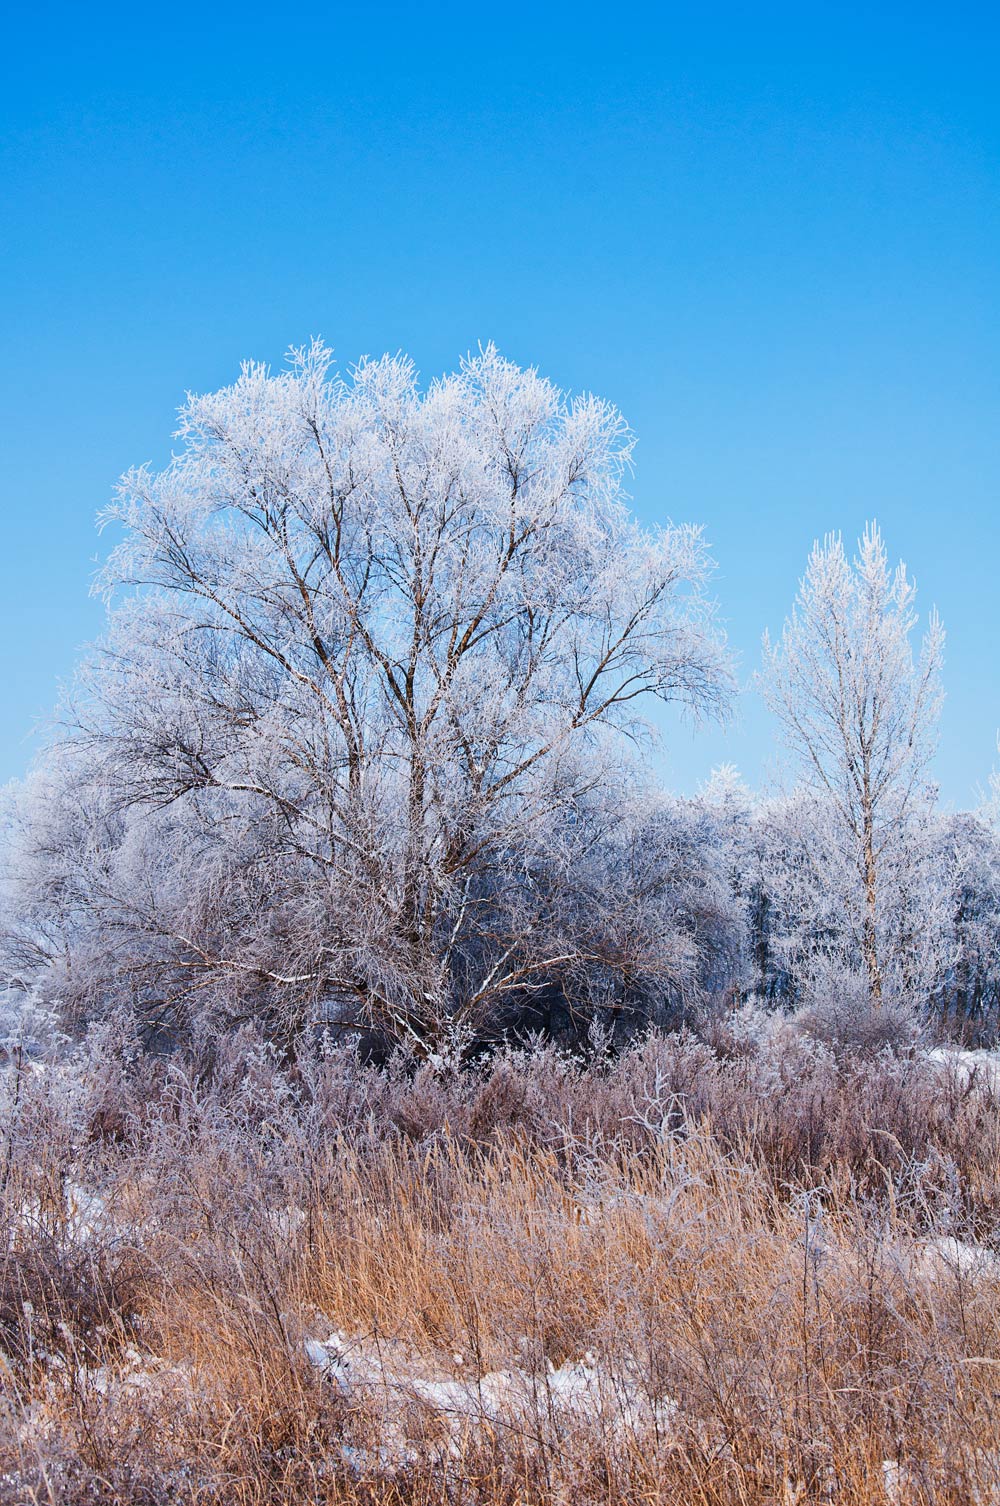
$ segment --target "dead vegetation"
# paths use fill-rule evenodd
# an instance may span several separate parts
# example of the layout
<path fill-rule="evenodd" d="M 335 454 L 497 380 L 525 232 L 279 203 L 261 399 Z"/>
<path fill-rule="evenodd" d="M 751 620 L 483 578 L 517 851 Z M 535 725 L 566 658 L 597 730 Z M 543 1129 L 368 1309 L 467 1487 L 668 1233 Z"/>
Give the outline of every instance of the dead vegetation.
<path fill-rule="evenodd" d="M 290 1073 L 236 1042 L 206 1080 L 192 1063 L 118 1068 L 109 1053 L 42 1072 L 27 1068 L 6 1106 L 0 1305 L 0 1498 L 13 1502 L 266 1503 L 557 1503 L 990 1502 L 1000 1495 L 997 1395 L 1000 1370 L 1000 1138 L 994 1084 L 919 1057 L 839 1064 L 825 1048 L 780 1032 L 755 1045 L 671 1037 L 585 1068 L 548 1050 L 499 1057 L 479 1071 L 369 1070 L 340 1050 Z"/>

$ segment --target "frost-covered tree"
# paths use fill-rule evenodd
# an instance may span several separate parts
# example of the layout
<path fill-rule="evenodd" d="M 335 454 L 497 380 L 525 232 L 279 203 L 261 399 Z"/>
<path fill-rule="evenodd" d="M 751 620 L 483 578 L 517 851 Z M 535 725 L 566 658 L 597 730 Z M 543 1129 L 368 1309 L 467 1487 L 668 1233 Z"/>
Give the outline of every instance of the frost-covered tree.
<path fill-rule="evenodd" d="M 837 851 L 858 881 L 847 893 L 848 916 L 857 933 L 871 997 L 877 1005 L 883 994 L 884 936 L 893 931 L 890 898 L 897 902 L 905 884 L 905 841 L 908 824 L 926 798 L 924 776 L 935 745 L 936 725 L 942 698 L 941 675 L 944 633 L 936 613 L 932 613 L 919 655 L 915 660 L 911 640 L 916 625 L 915 586 L 901 563 L 892 571 L 878 526 L 867 527 L 851 563 L 838 535 L 815 545 L 793 609 L 776 644 L 765 637 L 761 683 L 766 703 L 777 716 L 804 783 L 820 798 L 832 821 L 830 851 Z"/>
<path fill-rule="evenodd" d="M 85 668 L 75 695 L 76 738 L 50 765 L 87 827 L 70 839 L 67 859 L 94 926 L 129 943 L 118 965 L 134 995 L 165 1021 L 226 978 L 246 1010 L 266 1006 L 289 1030 L 318 1005 L 426 1048 L 446 1027 L 479 1027 L 497 1008 L 585 967 L 608 979 L 636 969 L 639 928 L 580 923 L 574 876 L 615 828 L 607 813 L 633 799 L 630 749 L 642 700 L 678 701 L 698 714 L 723 712 L 731 680 L 705 588 L 711 562 L 697 527 L 639 528 L 622 490 L 633 441 L 618 410 L 593 396 L 569 399 L 536 373 L 505 362 L 491 346 L 422 391 L 407 359 L 366 360 L 348 378 L 335 374 L 328 350 L 314 343 L 277 374 L 250 364 L 231 388 L 189 400 L 181 415 L 179 454 L 163 472 L 129 472 L 105 521 L 124 530 L 100 581 L 113 606 L 107 639 Z"/>
<path fill-rule="evenodd" d="M 935 1003 L 959 1033 L 994 1041 L 1000 1024 L 1000 780 L 995 772 L 990 777 L 990 794 L 976 810 L 946 814 L 938 820 L 934 853 L 934 869 L 943 888 L 948 915 L 949 947 L 935 988 Z"/>
<path fill-rule="evenodd" d="M 750 836 L 750 869 L 755 875 L 757 895 L 754 917 L 755 984 L 757 993 L 772 1002 L 797 1003 L 809 990 L 815 960 L 850 951 L 849 937 L 845 937 L 845 895 L 851 888 L 850 866 L 844 862 L 843 843 L 831 843 L 832 828 L 826 803 L 811 790 L 799 787 L 786 796 L 776 794 L 759 803 Z"/>

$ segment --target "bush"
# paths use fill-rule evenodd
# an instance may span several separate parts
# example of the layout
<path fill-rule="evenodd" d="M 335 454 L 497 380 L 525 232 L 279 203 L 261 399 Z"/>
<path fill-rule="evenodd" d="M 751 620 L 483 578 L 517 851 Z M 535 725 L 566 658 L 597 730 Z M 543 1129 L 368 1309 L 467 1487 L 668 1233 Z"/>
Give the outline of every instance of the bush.
<path fill-rule="evenodd" d="M 859 973 L 843 966 L 827 965 L 815 971 L 805 992 L 804 1005 L 796 1017 L 799 1027 L 818 1040 L 830 1045 L 834 1050 L 869 1058 L 885 1051 L 899 1052 L 915 1046 L 921 1035 L 921 1024 L 918 1011 L 912 1003 L 897 997 L 873 999 L 867 980 Z"/>

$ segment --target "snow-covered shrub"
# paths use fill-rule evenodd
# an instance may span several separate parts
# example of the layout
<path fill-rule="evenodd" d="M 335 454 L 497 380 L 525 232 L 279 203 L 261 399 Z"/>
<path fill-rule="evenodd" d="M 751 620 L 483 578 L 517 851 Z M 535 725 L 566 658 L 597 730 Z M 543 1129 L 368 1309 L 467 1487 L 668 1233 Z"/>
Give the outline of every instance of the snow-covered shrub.
<path fill-rule="evenodd" d="M 829 961 L 815 967 L 804 993 L 803 1006 L 794 1018 L 798 1027 L 816 1039 L 827 1043 L 838 1052 L 870 1057 L 885 1051 L 910 1050 L 920 1038 L 921 1020 L 913 1002 L 892 997 L 873 1000 L 868 977 L 839 963 Z"/>

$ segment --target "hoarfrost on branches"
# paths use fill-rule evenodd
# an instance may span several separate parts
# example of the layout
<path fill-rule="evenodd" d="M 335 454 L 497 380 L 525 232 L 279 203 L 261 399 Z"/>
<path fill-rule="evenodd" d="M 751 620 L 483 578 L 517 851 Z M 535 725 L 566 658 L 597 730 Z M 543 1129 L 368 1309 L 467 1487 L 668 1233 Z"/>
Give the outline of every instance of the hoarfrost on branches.
<path fill-rule="evenodd" d="M 575 875 L 635 817 L 634 744 L 642 698 L 680 702 L 696 714 L 724 712 L 732 680 L 705 588 L 711 564 L 698 527 L 639 528 L 622 491 L 633 440 L 618 410 L 591 395 L 573 399 L 487 347 L 423 391 L 404 357 L 365 361 L 347 378 L 334 373 L 328 349 L 313 343 L 278 373 L 250 364 L 231 388 L 189 400 L 181 415 L 181 451 L 164 472 L 130 471 L 104 519 L 124 529 L 99 582 L 114 604 L 108 636 L 81 675 L 75 698 L 76 741 L 54 754 L 48 777 L 73 790 L 72 872 L 123 958 L 152 1030 L 182 1018 L 198 991 L 227 974 L 235 1013 L 269 1010 L 286 1036 L 321 1008 L 345 1023 L 374 1026 L 424 1052 L 447 1030 L 483 1024 L 501 1007 L 586 972 L 612 995 L 624 977 L 678 971 L 668 947 L 641 948 L 656 926 L 569 923 L 581 911 Z"/>
<path fill-rule="evenodd" d="M 763 694 L 797 759 L 804 785 L 819 797 L 830 816 L 829 854 L 838 856 L 856 880 L 844 890 L 846 904 L 857 931 L 871 995 L 876 1005 L 882 1000 L 885 964 L 884 913 L 906 885 L 906 835 L 929 798 L 924 778 L 935 744 L 936 726 L 942 700 L 943 627 L 933 611 L 917 661 L 910 642 L 916 623 L 915 586 L 901 563 L 892 571 L 878 526 L 870 524 L 851 563 L 837 534 L 814 546 L 794 607 L 776 644 L 764 635 Z"/>

